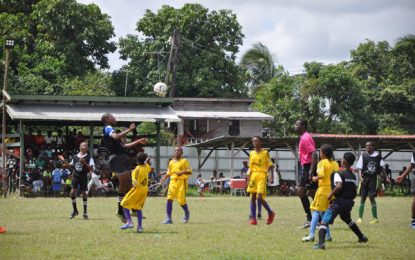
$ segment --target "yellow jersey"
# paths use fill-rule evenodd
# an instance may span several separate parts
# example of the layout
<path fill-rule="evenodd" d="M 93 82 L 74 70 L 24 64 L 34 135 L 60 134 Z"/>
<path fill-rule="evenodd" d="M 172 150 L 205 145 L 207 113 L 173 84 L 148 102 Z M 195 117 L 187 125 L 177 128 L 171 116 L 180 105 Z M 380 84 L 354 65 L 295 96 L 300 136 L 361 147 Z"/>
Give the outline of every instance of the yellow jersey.
<path fill-rule="evenodd" d="M 149 164 L 146 164 L 142 165 L 137 165 L 132 174 L 132 183 L 134 187 L 148 187 L 148 176 L 151 171 L 151 168 Z"/>
<path fill-rule="evenodd" d="M 262 150 L 258 153 L 255 149 L 254 151 L 251 151 L 249 158 L 249 165 L 248 176 L 252 173 L 262 173 L 266 175 L 267 175 L 269 167 L 273 165 L 269 154 L 267 150 Z"/>
<path fill-rule="evenodd" d="M 182 176 L 177 176 L 177 173 L 185 171 L 192 173 L 192 169 L 188 160 L 183 158 L 182 158 L 178 160 L 174 159 L 172 159 L 169 163 L 167 174 L 168 175 L 170 176 L 171 180 L 180 179 L 188 179 L 188 175 L 186 174 L 180 175 Z"/>
<path fill-rule="evenodd" d="M 331 186 L 331 176 L 334 172 L 339 171 L 339 167 L 337 162 L 333 160 L 331 161 L 327 159 L 323 159 L 318 163 L 317 168 L 317 173 L 319 178 L 318 182 L 318 186 Z"/>

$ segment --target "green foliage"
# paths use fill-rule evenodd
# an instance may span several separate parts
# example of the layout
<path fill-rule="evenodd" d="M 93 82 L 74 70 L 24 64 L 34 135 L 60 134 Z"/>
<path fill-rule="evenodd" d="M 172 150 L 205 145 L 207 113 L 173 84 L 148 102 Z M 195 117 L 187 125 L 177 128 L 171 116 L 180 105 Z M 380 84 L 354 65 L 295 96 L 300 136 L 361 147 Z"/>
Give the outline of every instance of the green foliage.
<path fill-rule="evenodd" d="M 244 85 L 243 71 L 235 64 L 236 54 L 241 44 L 243 35 L 235 14 L 228 10 L 210 11 L 206 8 L 198 4 L 186 4 L 178 9 L 165 5 L 155 13 L 147 9 L 144 15 L 137 23 L 137 30 L 140 35 L 129 35 L 120 39 L 119 43 L 121 58 L 130 60 L 129 64 L 122 70 L 114 73 L 114 79 L 113 90 L 119 95 L 123 95 L 124 86 L 125 70 L 129 71 L 129 79 L 127 95 L 147 96 L 152 94 L 153 85 L 159 81 L 164 81 L 170 45 L 169 40 L 174 30 L 180 32 L 181 38 L 178 54 L 176 88 L 176 96 L 230 97 L 245 96 L 247 91 Z M 155 52 L 161 52 L 158 56 Z"/>
<path fill-rule="evenodd" d="M 99 72 L 94 73 L 89 73 L 83 77 L 76 77 L 70 80 L 66 81 L 63 85 L 63 90 L 64 88 L 63 95 L 77 95 L 100 96 L 113 96 L 116 94 L 110 90 L 111 81 L 112 79 L 110 74 Z"/>
<path fill-rule="evenodd" d="M 274 59 L 269 50 L 267 46 L 259 42 L 259 43 L 254 44 L 252 48 L 247 51 L 242 57 L 240 66 L 247 71 L 248 75 L 248 80 L 247 84 L 251 92 L 254 92 L 259 85 L 269 81 L 273 78 L 276 72 L 275 70 Z"/>
<path fill-rule="evenodd" d="M 5 36 L 1 40 L 0 44 L 4 46 L 4 40 L 10 38 L 15 40 L 16 44 L 13 50 L 11 66 L 10 81 L 13 86 L 10 90 L 11 93 L 28 94 L 64 94 L 63 85 L 67 85 L 66 81 L 78 77 L 82 77 L 97 70 L 95 67 L 108 68 L 108 59 L 105 54 L 115 51 L 115 43 L 108 40 L 114 36 L 113 28 L 108 15 L 102 14 L 98 6 L 94 4 L 85 5 L 78 3 L 74 0 L 49 0 L 29 1 L 5 0 L 0 2 L 0 34 Z M 3 49 L 0 54 L 3 55 Z"/>

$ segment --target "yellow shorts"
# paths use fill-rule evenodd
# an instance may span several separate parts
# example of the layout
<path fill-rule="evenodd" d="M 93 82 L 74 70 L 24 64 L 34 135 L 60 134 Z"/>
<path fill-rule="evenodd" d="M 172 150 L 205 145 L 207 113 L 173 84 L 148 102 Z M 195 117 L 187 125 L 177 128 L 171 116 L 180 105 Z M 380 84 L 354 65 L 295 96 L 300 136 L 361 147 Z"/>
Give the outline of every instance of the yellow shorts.
<path fill-rule="evenodd" d="M 331 191 L 331 187 L 329 186 L 320 186 L 317 191 L 315 195 L 314 199 L 310 207 L 311 210 L 318 211 L 325 211 L 327 210 L 329 206 L 329 202 L 327 198 Z"/>
<path fill-rule="evenodd" d="M 167 197 L 168 200 L 172 200 L 177 199 L 179 204 L 182 206 L 186 204 L 186 195 L 188 183 L 187 185 L 187 178 L 186 180 L 180 179 L 173 179 L 175 180 L 170 180 Z"/>
<path fill-rule="evenodd" d="M 266 174 L 260 173 L 251 173 L 247 190 L 250 194 L 255 193 L 262 194 L 263 196 L 263 198 L 265 198 L 266 192 L 267 179 Z"/>
<path fill-rule="evenodd" d="M 133 209 L 140 210 L 143 208 L 148 192 L 148 187 L 146 186 L 144 187 L 140 187 L 136 188 L 136 187 L 131 188 L 129 192 L 126 194 L 121 203 L 121 206 L 128 209 Z"/>

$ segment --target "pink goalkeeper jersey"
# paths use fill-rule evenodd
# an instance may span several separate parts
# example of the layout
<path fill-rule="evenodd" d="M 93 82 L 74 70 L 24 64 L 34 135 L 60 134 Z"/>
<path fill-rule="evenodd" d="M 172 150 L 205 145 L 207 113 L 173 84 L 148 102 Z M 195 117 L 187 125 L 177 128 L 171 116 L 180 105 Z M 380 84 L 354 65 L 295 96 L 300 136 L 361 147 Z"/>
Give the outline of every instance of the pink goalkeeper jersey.
<path fill-rule="evenodd" d="M 315 143 L 311 135 L 307 132 L 306 132 L 301 136 L 299 146 L 299 156 L 301 165 L 303 165 L 308 164 L 312 162 L 312 154 L 315 150 Z"/>

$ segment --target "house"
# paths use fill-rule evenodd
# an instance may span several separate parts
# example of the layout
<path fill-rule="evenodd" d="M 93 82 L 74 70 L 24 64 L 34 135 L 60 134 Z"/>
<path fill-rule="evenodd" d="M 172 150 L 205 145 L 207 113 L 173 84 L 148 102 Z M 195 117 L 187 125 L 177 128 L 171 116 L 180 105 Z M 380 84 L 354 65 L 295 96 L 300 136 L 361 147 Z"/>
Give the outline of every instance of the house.
<path fill-rule="evenodd" d="M 262 131 L 262 122 L 266 120 L 273 120 L 272 116 L 256 111 L 250 108 L 255 99 L 239 99 L 217 98 L 175 98 L 175 102 L 172 105 L 173 109 L 181 120 L 177 125 L 177 135 L 180 144 L 198 143 L 210 139 L 221 136 L 238 136 L 247 137 L 257 135 L 261 135 Z"/>

